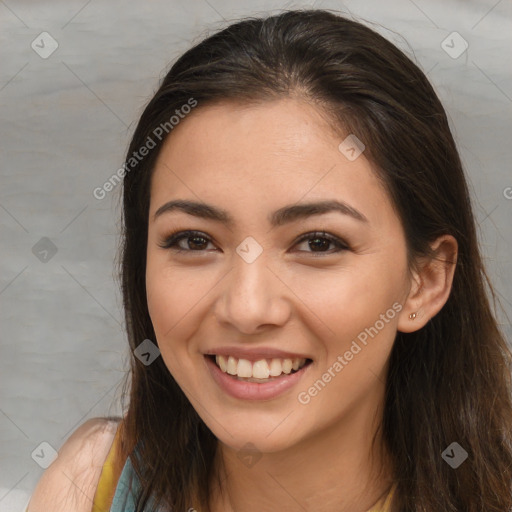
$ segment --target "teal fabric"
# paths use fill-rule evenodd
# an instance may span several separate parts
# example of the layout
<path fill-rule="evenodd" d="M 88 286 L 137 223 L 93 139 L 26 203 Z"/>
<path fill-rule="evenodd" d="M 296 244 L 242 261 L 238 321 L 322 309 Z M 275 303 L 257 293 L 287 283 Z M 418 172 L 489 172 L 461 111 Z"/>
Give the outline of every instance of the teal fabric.
<path fill-rule="evenodd" d="M 128 456 L 117 484 L 110 512 L 135 512 L 136 497 L 140 489 L 140 483 L 131 463 L 130 457 Z M 145 507 L 145 512 L 159 512 L 159 509 L 155 508 L 153 503 L 151 501 L 149 508 Z"/>
<path fill-rule="evenodd" d="M 135 512 L 135 499 L 139 486 L 138 480 L 134 471 L 129 457 L 128 457 L 124 466 L 116 487 L 115 493 L 111 507 L 109 512 Z"/>

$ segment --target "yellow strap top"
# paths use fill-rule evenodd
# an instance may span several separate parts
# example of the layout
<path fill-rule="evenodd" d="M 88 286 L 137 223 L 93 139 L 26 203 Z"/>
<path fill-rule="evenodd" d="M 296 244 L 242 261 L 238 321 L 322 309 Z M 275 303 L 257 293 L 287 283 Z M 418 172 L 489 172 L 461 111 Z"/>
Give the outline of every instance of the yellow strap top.
<path fill-rule="evenodd" d="M 113 442 L 103 466 L 93 502 L 92 512 L 109 512 L 110 508 L 110 502 L 114 493 L 117 482 L 114 481 L 114 462 L 121 429 L 118 427 Z"/>
<path fill-rule="evenodd" d="M 390 512 L 391 501 L 397 484 L 393 484 L 388 494 L 380 500 L 369 510 L 366 512 Z"/>

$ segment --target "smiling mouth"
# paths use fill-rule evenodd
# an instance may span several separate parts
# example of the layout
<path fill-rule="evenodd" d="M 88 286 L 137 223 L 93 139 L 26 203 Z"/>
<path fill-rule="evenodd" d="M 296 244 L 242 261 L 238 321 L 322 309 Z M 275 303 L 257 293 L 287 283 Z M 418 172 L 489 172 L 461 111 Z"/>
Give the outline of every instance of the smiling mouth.
<path fill-rule="evenodd" d="M 225 356 L 207 354 L 206 356 L 223 372 L 240 381 L 262 383 L 268 382 L 296 373 L 313 362 L 311 359 L 303 358 L 283 358 L 262 359 L 254 362 L 244 359 L 239 359 L 232 356 L 227 357 Z"/>

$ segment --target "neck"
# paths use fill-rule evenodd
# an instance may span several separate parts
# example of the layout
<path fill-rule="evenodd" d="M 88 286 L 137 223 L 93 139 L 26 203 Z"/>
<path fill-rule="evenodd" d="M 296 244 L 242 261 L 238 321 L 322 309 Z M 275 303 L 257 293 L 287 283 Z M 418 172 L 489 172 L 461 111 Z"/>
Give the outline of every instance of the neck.
<path fill-rule="evenodd" d="M 392 484 L 390 459 L 384 447 L 377 427 L 383 418 L 379 405 L 371 401 L 362 407 L 355 407 L 353 411 L 345 412 L 343 419 L 313 434 L 287 450 L 265 454 L 253 465 L 248 467 L 238 457 L 236 451 L 219 441 L 213 483 L 212 512 L 256 512 L 279 509 L 324 512 L 366 512 L 386 495 Z M 371 443 L 375 434 L 375 444 Z"/>

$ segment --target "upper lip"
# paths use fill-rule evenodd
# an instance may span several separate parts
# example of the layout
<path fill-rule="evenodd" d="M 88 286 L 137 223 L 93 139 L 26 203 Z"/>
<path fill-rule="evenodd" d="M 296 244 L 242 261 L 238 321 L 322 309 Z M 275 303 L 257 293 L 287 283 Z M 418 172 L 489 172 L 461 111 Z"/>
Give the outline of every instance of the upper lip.
<path fill-rule="evenodd" d="M 245 359 L 254 362 L 263 359 L 271 359 L 275 358 L 280 359 L 297 359 L 295 358 L 311 359 L 307 354 L 288 352 L 269 347 L 250 348 L 230 347 L 222 347 L 214 348 L 205 352 L 205 355 L 215 355 L 232 356 L 238 359 Z"/>

